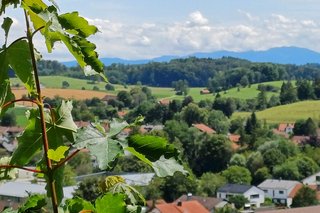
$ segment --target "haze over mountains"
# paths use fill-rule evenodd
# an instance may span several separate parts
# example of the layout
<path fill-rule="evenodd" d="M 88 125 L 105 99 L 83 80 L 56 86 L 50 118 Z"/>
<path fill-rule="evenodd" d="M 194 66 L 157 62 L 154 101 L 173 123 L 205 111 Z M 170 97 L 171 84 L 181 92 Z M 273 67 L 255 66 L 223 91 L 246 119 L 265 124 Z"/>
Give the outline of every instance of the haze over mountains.
<path fill-rule="evenodd" d="M 296 47 L 276 47 L 268 50 L 262 51 L 249 51 L 243 52 L 223 51 L 219 51 L 208 53 L 196 53 L 184 56 L 177 56 L 171 55 L 163 56 L 151 59 L 131 60 L 124 59 L 118 58 L 101 58 L 102 62 L 107 66 L 114 63 L 129 64 L 145 64 L 151 62 L 168 62 L 173 59 L 190 57 L 193 56 L 199 58 L 219 58 L 227 56 L 244 59 L 254 62 L 269 62 L 281 64 L 292 64 L 301 65 L 309 63 L 320 63 L 320 53 L 313 51 L 309 49 Z M 67 66 L 75 66 L 77 65 L 76 61 L 71 61 L 67 62 L 61 62 Z"/>

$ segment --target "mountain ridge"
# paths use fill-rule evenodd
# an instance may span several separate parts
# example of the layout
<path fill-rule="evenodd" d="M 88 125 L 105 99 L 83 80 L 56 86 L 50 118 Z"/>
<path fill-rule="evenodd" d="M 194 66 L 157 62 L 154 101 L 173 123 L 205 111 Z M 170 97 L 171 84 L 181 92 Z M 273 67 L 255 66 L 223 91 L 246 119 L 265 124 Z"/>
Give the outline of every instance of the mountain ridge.
<path fill-rule="evenodd" d="M 297 47 L 293 46 L 288 46 L 286 47 L 276 47 L 261 51 L 246 51 L 242 52 L 226 51 L 224 50 L 220 51 L 208 52 L 199 52 L 183 56 L 166 55 L 150 59 L 145 59 L 133 60 L 118 58 L 101 58 L 101 61 L 107 66 L 108 66 L 114 63 L 119 63 L 128 65 L 141 64 L 145 64 L 151 62 L 168 62 L 173 59 L 185 58 L 189 57 L 206 58 L 211 58 L 215 59 L 225 57 L 233 57 L 248 60 L 252 62 L 267 62 L 281 64 L 290 64 L 301 65 L 309 63 L 320 63 L 320 53 L 306 48 Z M 69 67 L 77 65 L 76 61 L 71 61 L 67 62 L 60 62 Z"/>

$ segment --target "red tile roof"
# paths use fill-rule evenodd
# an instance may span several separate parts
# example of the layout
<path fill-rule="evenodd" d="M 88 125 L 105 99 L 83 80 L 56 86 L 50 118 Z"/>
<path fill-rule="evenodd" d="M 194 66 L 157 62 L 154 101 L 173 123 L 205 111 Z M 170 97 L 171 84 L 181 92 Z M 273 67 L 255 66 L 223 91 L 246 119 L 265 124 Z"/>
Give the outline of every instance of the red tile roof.
<path fill-rule="evenodd" d="M 203 206 L 210 211 L 215 208 L 216 205 L 223 201 L 223 200 L 218 198 L 212 197 L 207 197 L 195 196 L 191 195 L 191 196 L 186 195 L 182 195 L 182 196 L 178 198 L 175 202 L 176 204 L 178 201 L 182 201 L 182 202 L 194 200 L 198 201 Z"/>
<path fill-rule="evenodd" d="M 209 134 L 213 134 L 217 132 L 213 129 L 204 124 L 193 124 L 193 126 L 201 131 Z"/>
<path fill-rule="evenodd" d="M 200 92 L 200 94 L 210 94 L 210 91 L 207 89 L 202 89 Z"/>
<path fill-rule="evenodd" d="M 294 198 L 299 190 L 303 187 L 303 184 L 300 183 L 296 185 L 291 191 L 288 197 L 290 198 Z"/>
<path fill-rule="evenodd" d="M 295 144 L 300 145 L 301 143 L 306 141 L 310 139 L 310 137 L 308 136 L 294 136 L 291 138 L 291 142 L 292 140 Z"/>
<path fill-rule="evenodd" d="M 160 204 L 156 204 L 156 208 L 162 213 L 186 213 L 184 212 L 193 213 L 208 213 L 210 212 L 197 201 L 193 200 L 194 201 L 189 201 L 181 202 L 181 204 L 180 206 L 178 201 L 178 203 Z"/>
<path fill-rule="evenodd" d="M 278 131 L 282 132 L 286 132 L 285 131 L 287 127 L 294 128 L 294 124 L 292 123 L 287 123 L 289 124 L 285 123 L 280 123 L 278 127 Z"/>
<path fill-rule="evenodd" d="M 237 142 L 235 143 L 239 142 L 240 138 L 240 135 L 234 134 L 230 134 L 228 137 L 231 142 Z"/>
<path fill-rule="evenodd" d="M 162 105 L 169 105 L 171 101 L 172 100 L 166 99 L 163 99 L 159 100 L 159 103 Z"/>

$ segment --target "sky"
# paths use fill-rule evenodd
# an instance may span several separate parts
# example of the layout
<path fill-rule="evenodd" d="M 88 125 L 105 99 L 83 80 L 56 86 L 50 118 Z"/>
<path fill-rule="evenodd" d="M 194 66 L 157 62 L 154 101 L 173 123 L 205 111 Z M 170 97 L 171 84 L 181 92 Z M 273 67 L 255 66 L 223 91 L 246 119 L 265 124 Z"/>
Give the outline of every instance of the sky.
<path fill-rule="evenodd" d="M 101 57 L 117 57 L 125 59 L 145 59 L 168 55 L 176 55 L 183 56 L 197 52 L 211 52 L 221 50 L 237 51 L 239 52 L 251 50 L 264 50 L 275 47 L 288 46 L 294 46 L 306 48 L 320 52 L 320 7 L 319 0 L 160 0 L 56 0 L 62 13 L 74 11 L 79 11 L 80 15 L 88 19 L 90 23 L 98 26 L 99 32 L 89 39 L 97 45 L 97 51 Z M 64 61 L 73 60 L 72 56 L 60 45 L 56 45 L 53 54 L 47 54 L 41 38 L 37 37 L 35 42 L 37 48 L 43 55 L 45 59 Z M 20 32 L 24 32 L 24 23 L 19 12 L 9 10 L 6 15 L 14 18 L 14 24 L 11 36 L 18 36 Z"/>

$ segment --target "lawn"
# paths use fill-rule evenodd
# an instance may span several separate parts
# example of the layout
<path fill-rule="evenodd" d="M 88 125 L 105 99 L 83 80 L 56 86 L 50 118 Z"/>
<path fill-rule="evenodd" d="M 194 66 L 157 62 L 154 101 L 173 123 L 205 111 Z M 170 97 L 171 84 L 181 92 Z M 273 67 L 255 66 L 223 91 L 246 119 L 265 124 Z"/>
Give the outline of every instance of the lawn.
<path fill-rule="evenodd" d="M 126 87 L 126 88 L 122 85 L 114 85 L 116 91 L 106 91 L 105 88 L 106 83 L 102 82 L 96 82 L 94 83 L 88 80 L 71 78 L 62 76 L 41 76 L 40 79 L 42 85 L 46 88 L 53 88 L 62 89 L 62 81 L 68 81 L 69 85 L 68 89 L 74 89 L 78 90 L 85 89 L 86 91 L 93 90 L 93 87 L 98 87 L 100 92 L 110 93 L 115 94 L 122 90 L 129 90 L 136 85 L 131 85 Z M 259 91 L 257 90 L 258 84 L 254 84 L 249 87 L 244 88 L 240 88 L 239 92 L 237 88 L 232 88 L 224 92 L 220 92 L 221 97 L 231 97 L 245 99 L 251 99 L 257 97 Z M 167 98 L 168 99 L 178 99 L 182 100 L 185 96 L 177 96 L 172 88 L 148 87 L 152 90 L 152 94 L 156 96 L 159 99 Z M 196 88 L 190 88 L 188 95 L 192 96 L 196 102 L 207 99 L 212 100 L 214 99 L 214 95 L 212 94 L 201 95 L 200 92 L 203 88 L 198 87 Z M 269 84 L 280 88 L 282 84 L 282 81 L 275 81 L 273 82 L 266 82 L 261 84 Z M 279 93 L 266 92 L 269 98 L 273 95 L 279 95 Z M 17 78 L 12 78 L 11 80 L 13 84 L 19 83 Z"/>
<path fill-rule="evenodd" d="M 256 112 L 257 118 L 261 120 L 266 120 L 268 124 L 269 123 L 273 123 L 272 124 L 276 123 L 289 122 L 294 122 L 299 119 L 306 119 L 310 117 L 315 121 L 320 121 L 320 101 L 301 101 L 303 102 L 299 102 L 291 104 L 279 106 L 267 109 L 262 111 Z M 236 118 L 237 117 L 246 117 L 250 116 L 250 113 L 246 112 L 237 112 L 233 114 L 232 119 Z"/>

